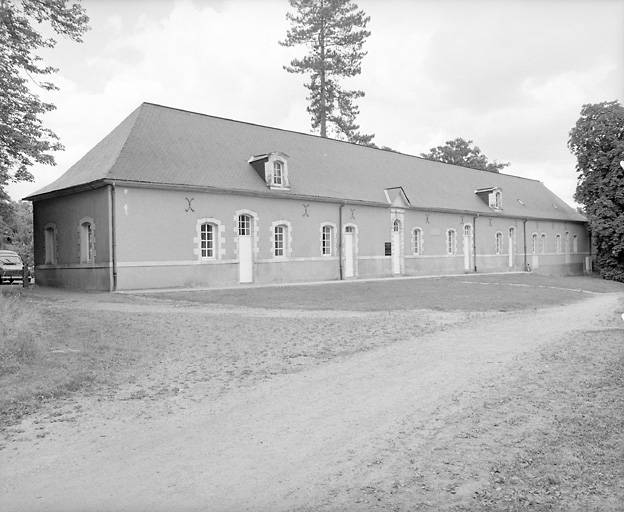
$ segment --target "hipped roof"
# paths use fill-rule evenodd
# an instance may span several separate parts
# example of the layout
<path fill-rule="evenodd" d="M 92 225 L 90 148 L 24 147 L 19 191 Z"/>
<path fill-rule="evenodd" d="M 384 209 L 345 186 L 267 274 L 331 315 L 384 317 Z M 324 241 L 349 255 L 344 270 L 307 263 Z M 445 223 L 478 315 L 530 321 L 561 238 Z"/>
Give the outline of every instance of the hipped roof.
<path fill-rule="evenodd" d="M 477 189 L 500 188 L 503 192 L 503 209 L 501 214 L 522 218 L 539 218 L 581 221 L 586 219 L 550 191 L 540 181 L 451 165 L 403 154 L 295 132 L 225 119 L 147 103 L 143 103 L 106 137 L 58 179 L 27 198 L 34 201 L 112 182 L 167 187 L 186 187 L 226 192 L 265 195 L 279 197 L 305 197 L 323 200 L 387 204 L 386 188 L 402 187 L 413 208 L 450 210 L 488 214 L 496 213 L 474 193 Z M 270 190 L 248 162 L 252 156 L 279 151 L 288 155 L 290 191 Z"/>

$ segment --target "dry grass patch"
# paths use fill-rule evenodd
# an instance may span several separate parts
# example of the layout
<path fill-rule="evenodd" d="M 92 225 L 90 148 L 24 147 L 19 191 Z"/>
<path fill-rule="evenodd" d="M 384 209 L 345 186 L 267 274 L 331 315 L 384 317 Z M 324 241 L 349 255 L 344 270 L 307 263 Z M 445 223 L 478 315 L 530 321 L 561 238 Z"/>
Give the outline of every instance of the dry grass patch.
<path fill-rule="evenodd" d="M 41 328 L 42 320 L 39 311 L 24 307 L 19 295 L 6 295 L 0 294 L 0 376 L 16 372 L 22 367 L 35 361 L 40 357 L 42 350 L 40 339 L 36 333 Z"/>
<path fill-rule="evenodd" d="M 37 410 L 42 404 L 90 387 L 95 383 L 99 386 L 114 384 L 120 372 L 132 366 L 142 355 L 145 345 L 145 326 L 135 326 L 136 320 L 118 312 L 99 312 L 57 307 L 48 300 L 40 301 L 28 293 L 0 293 L 0 386 L 3 392 L 0 398 L 0 429 L 17 422 L 24 416 Z"/>

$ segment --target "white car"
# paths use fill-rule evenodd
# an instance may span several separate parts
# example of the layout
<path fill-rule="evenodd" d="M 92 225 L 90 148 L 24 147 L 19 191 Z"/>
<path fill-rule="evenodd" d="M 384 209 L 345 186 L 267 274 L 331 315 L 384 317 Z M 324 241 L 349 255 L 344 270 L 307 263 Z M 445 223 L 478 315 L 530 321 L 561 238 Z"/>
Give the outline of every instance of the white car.
<path fill-rule="evenodd" d="M 7 282 L 11 283 L 14 281 L 23 281 L 23 263 L 20 257 L 16 252 L 5 250 L 0 250 L 0 277 L 1 283 Z"/>

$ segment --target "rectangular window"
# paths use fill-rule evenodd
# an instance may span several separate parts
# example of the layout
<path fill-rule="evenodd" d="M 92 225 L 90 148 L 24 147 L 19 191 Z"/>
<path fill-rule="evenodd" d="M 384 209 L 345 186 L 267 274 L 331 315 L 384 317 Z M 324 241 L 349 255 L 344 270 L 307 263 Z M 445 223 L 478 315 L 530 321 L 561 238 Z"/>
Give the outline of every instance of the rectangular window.
<path fill-rule="evenodd" d="M 323 226 L 322 231 L 322 255 L 331 255 L 332 251 L 332 228 L 329 226 Z"/>
<path fill-rule="evenodd" d="M 284 256 L 284 233 L 285 231 L 284 226 L 275 226 L 274 237 L 274 255 L 277 257 Z"/>
<path fill-rule="evenodd" d="M 214 226 L 211 224 L 203 224 L 201 227 L 201 258 L 214 258 Z"/>

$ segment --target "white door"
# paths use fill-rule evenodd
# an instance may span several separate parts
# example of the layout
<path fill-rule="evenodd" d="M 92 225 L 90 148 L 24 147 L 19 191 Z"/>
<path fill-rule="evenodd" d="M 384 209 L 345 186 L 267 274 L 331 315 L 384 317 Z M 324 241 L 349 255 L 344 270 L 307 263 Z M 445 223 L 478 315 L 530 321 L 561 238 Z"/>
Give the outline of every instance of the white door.
<path fill-rule="evenodd" d="M 345 277 L 354 277 L 355 274 L 354 269 L 354 227 L 346 227 L 345 234 Z"/>
<path fill-rule="evenodd" d="M 392 270 L 393 274 L 401 274 L 400 263 L 401 250 L 400 233 L 400 222 L 397 220 L 395 220 L 393 225 L 392 240 Z"/>
<path fill-rule="evenodd" d="M 514 267 L 515 255 L 515 229 L 513 228 L 509 228 L 509 235 L 508 239 L 509 249 L 509 267 L 512 268 Z"/>
<path fill-rule="evenodd" d="M 247 215 L 240 215 L 238 229 L 239 233 L 238 240 L 239 262 L 239 283 L 248 283 L 253 282 L 253 252 L 251 232 L 251 217 Z"/>
<path fill-rule="evenodd" d="M 465 271 L 470 271 L 471 269 L 472 250 L 471 235 L 471 226 L 465 224 L 464 229 L 463 247 L 464 253 L 464 267 Z"/>

